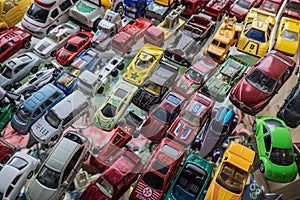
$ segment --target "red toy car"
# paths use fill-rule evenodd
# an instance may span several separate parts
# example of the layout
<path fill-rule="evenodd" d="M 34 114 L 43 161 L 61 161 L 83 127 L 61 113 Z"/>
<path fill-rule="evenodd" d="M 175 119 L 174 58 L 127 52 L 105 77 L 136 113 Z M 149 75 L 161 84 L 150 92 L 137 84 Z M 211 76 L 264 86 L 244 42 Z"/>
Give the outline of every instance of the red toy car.
<path fill-rule="evenodd" d="M 183 75 L 178 77 L 174 83 L 173 86 L 174 91 L 186 98 L 188 98 L 203 85 L 205 81 L 209 78 L 215 73 L 217 69 L 218 63 L 213 60 L 209 57 L 205 56 L 202 56 L 199 61 L 198 61 L 185 71 Z"/>
<path fill-rule="evenodd" d="M 269 102 L 291 75 L 295 67 L 295 63 L 292 59 L 285 55 L 277 51 L 273 50 L 264 55 L 247 73 L 233 88 L 230 93 L 230 101 L 238 108 L 242 111 L 251 115 L 255 115 L 263 109 Z"/>
<path fill-rule="evenodd" d="M 191 144 L 197 135 L 200 130 L 204 125 L 207 120 L 210 116 L 215 103 L 215 101 L 202 93 L 197 91 L 190 97 L 187 103 L 180 114 L 175 120 L 170 127 L 167 132 L 169 137 L 173 138 L 181 144 L 186 147 Z"/>
<path fill-rule="evenodd" d="M 248 13 L 251 8 L 253 7 L 257 7 L 261 2 L 261 0 L 239 0 L 230 5 L 230 6 L 228 10 L 229 15 L 233 17 L 234 16 L 236 17 L 238 22 L 242 22 Z"/>
<path fill-rule="evenodd" d="M 133 200 L 141 199 L 142 200 L 146 199 L 149 200 L 157 200 L 162 199 L 163 195 L 168 189 L 181 164 L 184 154 L 184 148 L 180 145 L 174 141 L 173 141 L 168 138 L 164 138 L 159 145 L 156 150 L 152 155 L 149 161 L 145 167 L 145 171 L 139 178 L 131 194 L 130 199 Z"/>
<path fill-rule="evenodd" d="M 162 101 L 161 103 L 152 110 L 151 110 L 149 115 L 144 123 L 140 131 L 142 135 L 154 142 L 159 142 L 164 136 L 167 130 L 180 112 L 183 106 L 184 102 L 184 98 L 181 96 L 173 92 L 170 92 Z"/>
<path fill-rule="evenodd" d="M 298 0 L 289 0 L 287 3 L 286 7 L 284 11 L 284 14 L 283 15 L 287 17 L 294 18 L 300 20 L 300 1 Z"/>
<path fill-rule="evenodd" d="M 98 200 L 102 199 L 109 200 L 114 200 L 118 199 L 128 190 L 131 185 L 136 179 L 140 172 L 143 167 L 141 162 L 141 158 L 137 156 L 134 152 L 129 149 L 123 149 L 109 164 L 107 168 L 100 176 L 97 180 L 87 187 L 85 191 L 82 194 L 80 198 L 82 200 L 93 200 L 97 199 Z"/>
<path fill-rule="evenodd" d="M 56 60 L 62 65 L 66 66 L 70 65 L 75 58 L 76 58 L 81 51 L 88 48 L 91 43 L 92 37 L 93 39 L 93 34 L 89 32 L 85 31 L 82 31 L 72 36 L 71 37 L 67 42 L 64 47 L 60 48 L 56 54 Z"/>
<path fill-rule="evenodd" d="M 259 8 L 259 9 L 270 12 L 271 13 L 277 14 L 280 8 L 284 1 L 285 0 L 264 0 Z"/>
<path fill-rule="evenodd" d="M 208 4 L 206 6 L 204 13 L 211 16 L 215 21 L 220 21 L 232 2 L 234 1 L 232 0 L 210 0 Z"/>
<path fill-rule="evenodd" d="M 22 48 L 29 49 L 31 45 L 30 40 L 31 42 L 31 34 L 27 32 L 22 29 L 17 27 L 14 27 L 5 31 L 1 32 L 0 39 L 0 60 L 1 64 L 3 62 Z"/>
<path fill-rule="evenodd" d="M 4 164 L 5 163 L 9 160 L 11 156 L 15 151 L 16 150 L 15 146 L 14 146 L 8 142 L 1 138 L 0 139 L 0 163 Z"/>

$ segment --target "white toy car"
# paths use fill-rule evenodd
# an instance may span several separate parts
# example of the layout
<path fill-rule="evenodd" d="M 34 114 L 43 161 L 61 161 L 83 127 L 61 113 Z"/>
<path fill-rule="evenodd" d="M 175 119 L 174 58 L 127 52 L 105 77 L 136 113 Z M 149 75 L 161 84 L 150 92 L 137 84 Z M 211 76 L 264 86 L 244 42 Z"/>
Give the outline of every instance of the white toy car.
<path fill-rule="evenodd" d="M 27 179 L 30 179 L 33 175 L 34 170 L 35 170 L 38 164 L 38 160 L 27 154 L 22 152 L 16 152 L 9 160 L 5 166 L 1 169 L 0 174 L 1 179 L 0 184 L 0 199 L 3 200 L 9 200 L 16 199 L 21 189 L 24 185 L 25 184 Z"/>
<path fill-rule="evenodd" d="M 76 90 L 75 91 L 58 103 L 53 107 L 44 115 L 31 126 L 30 132 L 35 139 L 40 143 L 47 144 L 52 141 L 52 142 L 56 142 L 61 135 L 63 131 L 71 125 L 77 120 L 85 113 L 88 111 L 89 105 L 89 101 L 80 91 Z"/>
<path fill-rule="evenodd" d="M 64 136 L 58 144 L 54 148 L 49 155 L 41 167 L 39 171 L 35 177 L 30 181 L 27 192 L 27 197 L 32 200 L 40 200 L 42 199 L 53 200 L 64 199 L 65 191 L 69 188 L 77 173 L 81 167 L 83 162 L 88 159 L 89 155 L 89 150 L 91 146 L 91 141 L 85 136 L 77 132 L 69 131 Z"/>
<path fill-rule="evenodd" d="M 62 24 L 53 29 L 41 40 L 35 45 L 33 51 L 42 58 L 55 57 L 56 55 L 57 50 L 64 46 L 68 40 L 73 34 L 77 33 L 81 29 L 77 25 L 70 22 L 69 22 Z"/>

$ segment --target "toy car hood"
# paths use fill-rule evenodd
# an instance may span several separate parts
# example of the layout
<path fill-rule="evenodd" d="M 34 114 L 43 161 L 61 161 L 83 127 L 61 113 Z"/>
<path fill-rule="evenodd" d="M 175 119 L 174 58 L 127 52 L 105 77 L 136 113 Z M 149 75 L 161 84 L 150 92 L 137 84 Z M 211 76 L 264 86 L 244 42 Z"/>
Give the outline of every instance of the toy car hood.
<path fill-rule="evenodd" d="M 209 197 L 208 199 L 240 199 L 241 194 L 240 196 L 239 194 L 237 195 L 235 194 L 222 187 L 216 182 L 215 183 L 213 186 L 213 191 Z"/>
<path fill-rule="evenodd" d="M 48 54 L 54 49 L 57 44 L 50 39 L 46 37 L 46 38 L 43 39 L 34 46 L 34 50 L 39 53 L 43 55 L 47 55 Z"/>
<path fill-rule="evenodd" d="M 8 85 L 7 82 L 10 80 L 8 79 L 1 74 L 0 75 L 0 86 L 4 87 Z"/>
<path fill-rule="evenodd" d="M 33 199 L 50 199 L 53 194 L 57 191 L 57 187 L 56 189 L 52 189 L 44 186 L 36 179 L 34 179 L 34 181 L 30 183 L 29 188 L 30 186 L 30 190 L 28 190 L 29 196 Z"/>
<path fill-rule="evenodd" d="M 31 129 L 31 133 L 35 138 L 36 139 L 42 143 L 48 143 L 51 137 L 55 135 L 58 131 L 58 130 L 51 126 L 47 123 L 44 116 L 41 118 L 36 122 L 32 125 Z"/>
<path fill-rule="evenodd" d="M 246 9 L 241 7 L 236 4 L 233 4 L 235 5 L 231 7 L 230 12 L 234 13 L 241 16 L 245 16 L 248 12 L 249 10 Z"/>

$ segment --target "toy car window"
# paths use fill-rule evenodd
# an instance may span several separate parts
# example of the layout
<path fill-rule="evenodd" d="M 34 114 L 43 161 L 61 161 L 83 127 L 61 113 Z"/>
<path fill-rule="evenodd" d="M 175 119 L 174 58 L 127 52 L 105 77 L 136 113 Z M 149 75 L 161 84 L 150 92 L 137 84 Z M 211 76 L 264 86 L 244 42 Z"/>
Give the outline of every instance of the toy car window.
<path fill-rule="evenodd" d="M 285 128 L 285 127 L 280 121 L 272 119 L 266 119 L 268 120 L 264 120 L 265 125 L 269 127 L 271 129 L 278 127 L 280 127 Z"/>
<path fill-rule="evenodd" d="M 57 17 L 59 13 L 57 8 L 56 8 L 52 11 L 51 15 L 51 19 L 52 17 L 53 19 Z"/>
<path fill-rule="evenodd" d="M 21 60 L 23 62 L 27 62 L 31 60 L 32 60 L 32 58 L 26 54 L 23 54 L 17 57 L 17 58 Z"/>
<path fill-rule="evenodd" d="M 128 92 L 123 89 L 119 89 L 121 88 L 117 89 L 117 90 L 114 95 L 115 96 L 119 97 L 121 99 L 125 98 L 128 93 Z"/>
<path fill-rule="evenodd" d="M 299 36 L 297 32 L 294 32 L 289 30 L 285 30 L 281 33 L 281 37 L 287 40 L 294 41 L 298 41 Z"/>
<path fill-rule="evenodd" d="M 78 47 L 73 45 L 69 43 L 68 42 L 65 46 L 65 50 L 66 49 L 72 52 L 77 52 L 78 48 Z"/>
<path fill-rule="evenodd" d="M 239 0 L 236 4 L 245 9 L 250 9 L 251 7 L 251 3 L 244 0 Z"/>
<path fill-rule="evenodd" d="M 3 12 L 7 13 L 8 12 L 13 8 L 17 6 L 16 5 L 14 1 L 15 0 L 7 0 L 4 5 Z"/>
<path fill-rule="evenodd" d="M 219 42 L 220 41 L 214 40 L 213 39 L 212 44 L 218 46 Z"/>
<path fill-rule="evenodd" d="M 61 121 L 61 119 L 59 119 L 55 113 L 51 110 L 45 115 L 46 122 L 47 121 L 52 127 L 57 128 L 58 128 L 59 125 Z"/>
<path fill-rule="evenodd" d="M 169 167 L 162 163 L 156 160 L 155 160 L 152 167 L 159 172 L 164 175 L 166 175 L 169 170 Z"/>
<path fill-rule="evenodd" d="M 294 161 L 293 153 L 292 149 L 286 149 L 276 148 L 272 148 L 272 151 L 270 157 L 270 161 L 274 163 L 275 164 L 280 165 L 287 166 L 291 165 Z"/>
<path fill-rule="evenodd" d="M 168 124 L 170 121 L 170 113 L 161 108 L 157 109 L 153 114 L 153 117 L 162 122 Z"/>
<path fill-rule="evenodd" d="M 71 7 L 72 5 L 71 1 L 70 0 L 66 0 L 60 4 L 59 5 L 60 9 L 63 11 L 64 11 Z"/>
<path fill-rule="evenodd" d="M 45 23 L 47 19 L 49 12 L 49 10 L 47 9 L 45 9 L 38 5 L 39 4 L 32 3 L 30 7 L 26 13 L 27 16 L 32 19 L 36 21 L 41 23 Z"/>
<path fill-rule="evenodd" d="M 1 47 L 0 48 L 0 54 L 3 54 L 10 46 L 10 45 L 6 43 L 7 44 L 5 44 Z"/>
<path fill-rule="evenodd" d="M 53 102 L 51 101 L 49 99 L 47 100 L 41 105 L 42 109 L 45 109 Z"/>
<path fill-rule="evenodd" d="M 22 105 L 16 113 L 16 115 L 18 119 L 19 120 L 23 123 L 27 123 L 31 115 L 31 112 L 27 109 L 26 108 L 26 107 Z"/>
<path fill-rule="evenodd" d="M 299 12 L 300 12 L 300 3 L 299 2 L 295 3 L 297 2 L 290 2 L 289 4 L 288 2 L 287 8 L 294 11 Z"/>
<path fill-rule="evenodd" d="M 272 142 L 270 133 L 269 135 L 264 136 L 264 139 L 263 137 L 265 146 L 267 152 L 269 152 L 271 148 L 271 144 Z"/>
<path fill-rule="evenodd" d="M 264 5 L 263 4 L 263 9 L 268 10 L 266 11 L 276 12 L 278 10 L 279 6 L 280 5 L 270 1 L 266 1 Z"/>
<path fill-rule="evenodd" d="M 108 103 L 108 104 L 105 105 L 105 106 L 101 111 L 104 116 L 110 118 L 114 117 L 116 113 L 116 107 Z"/>
<path fill-rule="evenodd" d="M 180 99 L 173 95 L 169 95 L 166 100 L 167 100 L 172 103 L 176 105 L 177 105 L 182 101 Z"/>
<path fill-rule="evenodd" d="M 296 113 L 300 113 L 300 101 L 299 101 L 295 99 L 293 100 L 288 104 L 287 108 L 292 111 Z"/>
<path fill-rule="evenodd" d="M 100 190 L 106 195 L 110 198 L 112 198 L 113 194 L 114 191 L 112 186 L 105 180 L 101 177 L 97 180 L 97 185 L 98 185 Z"/>
<path fill-rule="evenodd" d="M 11 79 L 12 77 L 12 70 L 9 68 L 5 66 L 4 66 L 0 68 L 0 73 L 6 78 Z"/>
<path fill-rule="evenodd" d="M 40 115 L 41 114 L 41 110 L 39 109 L 38 109 L 34 112 L 33 117 L 36 117 Z"/>
<path fill-rule="evenodd" d="M 187 76 L 192 80 L 196 82 L 200 83 L 200 82 L 203 78 L 203 76 L 201 74 L 194 70 L 190 68 L 189 68 L 186 73 Z"/>
<path fill-rule="evenodd" d="M 154 189 L 158 190 L 162 190 L 163 188 L 164 179 L 161 177 L 160 177 L 154 173 L 152 172 L 148 172 L 143 176 L 142 180 L 149 186 Z"/>
<path fill-rule="evenodd" d="M 59 180 L 61 174 L 60 173 L 50 169 L 45 166 L 41 169 L 41 170 L 37 177 L 37 180 L 44 186 L 49 188 L 54 189 L 58 188 Z"/>
<path fill-rule="evenodd" d="M 163 145 L 161 149 L 162 151 L 163 152 L 168 155 L 174 158 L 177 158 L 180 154 L 180 152 L 174 148 L 166 144 L 164 145 Z"/>
<path fill-rule="evenodd" d="M 21 170 L 27 166 L 28 164 L 28 162 L 22 158 L 18 157 L 13 157 L 12 161 L 11 159 L 10 162 L 7 164 L 19 170 Z"/>
<path fill-rule="evenodd" d="M 254 69 L 253 71 L 249 73 L 246 77 L 247 82 L 254 87 L 265 93 L 270 94 L 274 89 L 276 85 L 276 80 L 268 76 L 261 71 L 257 69 Z"/>
<path fill-rule="evenodd" d="M 260 42 L 265 43 L 266 41 L 265 32 L 257 29 L 251 28 L 246 34 L 245 33 L 246 37 Z"/>

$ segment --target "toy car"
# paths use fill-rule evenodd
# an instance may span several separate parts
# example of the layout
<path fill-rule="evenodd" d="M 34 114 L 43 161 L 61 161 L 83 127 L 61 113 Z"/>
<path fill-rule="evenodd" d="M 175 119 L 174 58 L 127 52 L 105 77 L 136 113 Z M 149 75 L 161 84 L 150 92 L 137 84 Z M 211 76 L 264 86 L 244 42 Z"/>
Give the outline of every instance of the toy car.
<path fill-rule="evenodd" d="M 191 67 L 186 70 L 182 76 L 178 76 L 173 85 L 173 90 L 177 93 L 186 98 L 190 97 L 193 93 L 199 89 L 217 70 L 218 63 L 206 56 L 202 56 L 198 61 L 194 63 Z"/>
<path fill-rule="evenodd" d="M 292 128 L 296 128 L 300 123 L 300 113 L 299 109 L 300 101 L 300 82 L 298 82 L 293 88 L 292 90 L 286 99 L 284 103 L 280 108 L 280 109 L 277 113 L 277 117 L 283 120 L 286 124 L 288 126 Z"/>
<path fill-rule="evenodd" d="M 162 56 L 163 56 L 164 50 L 158 47 L 154 46 L 150 44 L 145 44 L 133 59 L 127 68 L 123 75 L 123 79 L 128 82 L 138 86 L 142 85 L 147 76 L 149 76 L 152 72 L 157 67 Z"/>
<path fill-rule="evenodd" d="M 161 102 L 160 104 L 151 109 L 149 115 L 143 124 L 141 128 L 140 133 L 147 138 L 154 142 L 160 142 L 167 130 L 171 125 L 180 112 L 184 104 L 184 98 L 174 92 L 170 92 Z"/>
<path fill-rule="evenodd" d="M 1 33 L 0 38 L 0 60 L 1 64 L 3 62 L 14 54 L 22 48 L 29 49 L 31 45 L 30 40 L 31 42 L 31 34 L 17 27 L 14 27 Z"/>
<path fill-rule="evenodd" d="M 279 52 L 272 50 L 264 56 L 248 71 L 246 75 L 242 77 L 239 81 L 233 88 L 230 93 L 229 99 L 234 105 L 242 111 L 252 115 L 254 115 L 261 111 L 268 104 L 275 94 L 279 91 L 282 86 L 288 79 L 291 75 L 295 67 L 295 62 L 290 58 Z M 241 91 L 247 91 L 246 93 Z"/>
<path fill-rule="evenodd" d="M 0 69 L 0 86 L 4 88 L 5 89 L 9 90 L 13 87 L 16 87 L 17 84 L 28 75 L 31 73 L 36 73 L 42 61 L 38 56 L 31 52 L 27 52 L 29 53 L 24 53 L 20 55 L 5 62 Z"/>
<path fill-rule="evenodd" d="M 252 7 L 256 7 L 260 4 L 262 0 L 238 0 L 233 3 L 232 3 L 228 9 L 228 13 L 230 16 L 234 16 L 236 17 L 238 22 L 242 22 L 245 18 L 248 13 Z"/>
<path fill-rule="evenodd" d="M 56 78 L 54 82 L 54 85 L 59 88 L 67 95 L 71 94 L 74 90 L 78 81 L 78 77 L 81 71 L 75 68 L 70 66 L 67 70 L 63 70 Z"/>
<path fill-rule="evenodd" d="M 198 148 L 200 152 L 196 153 L 203 158 L 210 156 L 212 156 L 212 161 L 216 162 L 221 154 L 219 148 L 232 133 L 236 126 L 237 126 L 238 120 L 235 113 L 232 109 L 224 107 L 214 108 L 210 120 L 199 140 L 198 138 L 193 142 L 192 147 L 193 149 Z"/>
<path fill-rule="evenodd" d="M 50 109 L 65 97 L 65 96 L 61 90 L 53 85 L 54 84 L 49 83 L 33 94 L 20 105 L 18 107 L 12 118 L 11 123 L 12 128 L 22 135 L 26 135 L 30 128 L 32 124 L 36 122 L 40 117 L 46 113 L 46 111 Z"/>
<path fill-rule="evenodd" d="M 200 130 L 204 125 L 210 116 L 215 103 L 215 101 L 202 93 L 197 91 L 191 96 L 179 115 L 176 118 L 170 127 L 167 131 L 168 136 L 179 142 L 181 144 L 186 147 L 190 145 L 197 135 Z"/>
<path fill-rule="evenodd" d="M 43 58 L 48 58 L 49 56 L 54 57 L 56 56 L 56 52 L 63 46 L 64 46 L 70 37 L 75 34 L 79 32 L 79 26 L 69 22 L 68 22 L 58 26 L 53 29 L 42 39 L 35 45 L 33 50 L 34 52 L 35 53 Z"/>
<path fill-rule="evenodd" d="M 40 168 L 38 172 L 30 182 L 28 186 L 27 195 L 31 200 L 48 199 L 54 200 L 61 199 L 65 196 L 65 192 L 70 186 L 77 173 L 81 167 L 83 162 L 87 160 L 90 154 L 89 150 L 91 146 L 91 142 L 89 138 L 79 133 L 71 131 L 68 131 L 56 146 L 52 150 Z"/>
<path fill-rule="evenodd" d="M 2 7 L 0 14 L 1 16 L 0 21 L 1 19 L 0 30 L 1 31 L 11 28 L 21 21 L 22 18 L 26 12 L 28 8 L 32 2 L 32 0 L 22 0 L 18 1 L 10 0 L 5 0 L 1 2 L 1 9 Z"/>
<path fill-rule="evenodd" d="M 111 130 L 116 126 L 118 121 L 124 113 L 128 107 L 130 103 L 138 88 L 135 86 L 129 83 L 123 81 L 119 81 L 115 87 L 110 91 L 110 93 L 106 99 L 99 108 L 95 114 L 93 119 L 94 123 L 102 129 L 105 130 L 109 131 Z"/>
<path fill-rule="evenodd" d="M 0 138 L 0 163 L 3 164 L 7 163 L 7 162 L 15 151 L 16 151 L 16 147 L 11 144 L 4 139 L 2 138 Z"/>
<path fill-rule="evenodd" d="M 145 32 L 144 37 L 144 43 L 149 43 L 156 46 L 161 47 L 164 45 L 164 32 L 160 29 L 155 26 L 153 26 L 149 27 Z"/>
<path fill-rule="evenodd" d="M 260 7 L 258 8 L 260 9 L 271 13 L 278 14 L 279 11 L 284 1 L 285 0 L 263 0 L 263 1 Z"/>
<path fill-rule="evenodd" d="M 172 67 L 168 65 L 161 63 L 160 63 L 154 72 L 149 76 L 151 77 L 147 78 L 143 85 L 139 87 L 137 92 L 134 96 L 132 100 L 132 103 L 143 110 L 147 112 L 151 109 L 150 108 L 156 104 L 159 104 L 161 100 L 169 90 L 175 78 L 177 77 L 178 71 Z"/>
<path fill-rule="evenodd" d="M 87 49 L 83 50 L 79 53 L 79 54 L 74 60 L 71 64 L 71 67 L 73 67 L 80 70 L 81 72 L 86 69 L 87 69 L 92 72 L 94 72 L 97 68 L 100 63 L 101 63 L 101 59 L 98 55 L 97 51 L 94 50 L 90 48 Z"/>
<path fill-rule="evenodd" d="M 219 165 L 211 182 L 205 197 L 205 200 L 218 199 L 218 198 L 231 199 L 241 199 L 250 171 L 254 161 L 255 153 L 254 151 L 236 142 L 231 141 L 228 147 L 224 153 L 222 160 Z"/>
<path fill-rule="evenodd" d="M 85 31 L 81 31 L 76 34 L 71 36 L 63 47 L 58 50 L 56 54 L 56 59 L 61 65 L 66 66 L 70 65 L 74 59 L 78 56 L 81 51 L 88 48 L 91 43 L 92 37 L 93 39 L 93 34 L 89 32 Z"/>
<path fill-rule="evenodd" d="M 179 169 L 180 164 L 182 161 L 184 154 L 184 148 L 176 142 L 171 140 L 167 138 L 164 138 L 159 145 L 144 168 L 145 172 L 141 174 L 134 187 L 129 198 L 133 200 L 142 199 L 161 199 L 167 191 L 176 174 Z"/>
<path fill-rule="evenodd" d="M 253 8 L 252 8 L 245 18 L 243 31 L 241 33 L 239 40 L 237 44 L 237 50 L 250 54 L 255 56 L 260 57 L 264 56 L 267 52 L 269 48 L 270 42 L 270 38 L 272 34 L 273 28 L 275 24 L 275 14 L 271 13 L 261 10 Z"/>
<path fill-rule="evenodd" d="M 278 26 L 276 37 L 276 42 L 274 48 L 279 51 L 290 56 L 294 56 L 297 52 L 299 43 L 300 36 L 299 35 L 300 29 L 300 25 L 299 20 L 293 19 L 286 17 L 282 17 L 280 21 L 279 28 Z"/>
<path fill-rule="evenodd" d="M 115 157 L 108 165 L 107 169 L 101 174 L 97 180 L 87 187 L 79 199 L 85 200 L 104 199 L 109 200 L 113 200 L 118 199 L 129 189 L 131 185 L 137 178 L 143 166 L 141 162 L 141 158 L 135 154 L 132 150 L 128 149 L 122 149 L 122 151 L 117 155 Z"/>
<path fill-rule="evenodd" d="M 227 12 L 227 10 L 232 2 L 232 0 L 210 0 L 207 4 L 204 10 L 204 13 L 208 15 L 212 16 L 213 20 L 218 21 L 220 21 L 225 13 Z"/>
<path fill-rule="evenodd" d="M 28 178 L 29 180 L 33 175 L 33 173 L 36 168 L 38 164 L 38 160 L 31 156 L 23 152 L 16 152 L 10 159 L 5 166 L 1 169 L 0 173 L 0 177 L 4 177 L 6 178 L 2 178 L 0 185 L 0 194 L 2 199 L 16 199 L 21 189 L 25 184 Z"/>
<path fill-rule="evenodd" d="M 287 183 L 292 181 L 296 178 L 298 170 L 295 160 L 296 155 L 295 155 L 291 138 L 290 134 L 283 120 L 281 120 L 275 117 L 260 116 L 255 118 L 255 121 L 253 125 L 253 131 L 255 135 L 260 163 L 259 168 L 260 172 L 269 180 L 281 183 Z"/>
<path fill-rule="evenodd" d="M 297 0 L 289 0 L 286 5 L 283 15 L 286 17 L 292 18 L 300 20 L 300 2 Z"/>
<path fill-rule="evenodd" d="M 60 71 L 61 69 L 62 71 L 62 66 L 60 65 L 55 65 L 52 60 L 52 62 L 50 63 L 46 63 L 44 68 L 43 68 L 37 72 L 31 75 L 23 85 L 17 88 L 14 92 L 16 94 L 23 94 L 25 97 L 26 98 L 31 95 L 32 92 L 37 90 L 39 89 L 48 83 L 53 81 L 57 76 Z"/>
<path fill-rule="evenodd" d="M 250 64 L 238 58 L 231 55 L 230 55 L 223 64 L 219 66 L 218 71 L 202 86 L 201 90 L 213 98 L 217 101 L 221 102 L 224 101 L 231 89 L 243 75 L 250 65 Z"/>
<path fill-rule="evenodd" d="M 190 154 L 185 161 L 180 170 L 177 174 L 168 190 L 164 199 L 167 200 L 176 200 L 180 198 L 183 199 L 200 199 L 201 194 L 208 184 L 210 180 L 213 168 L 211 164 L 207 161 L 199 156 L 194 154 Z"/>
<path fill-rule="evenodd" d="M 15 110 L 16 110 L 16 102 L 15 104 L 12 100 L 11 102 L 7 102 L 3 103 L 0 104 L 0 131 L 4 130 L 6 126 L 10 121 L 13 115 Z"/>

